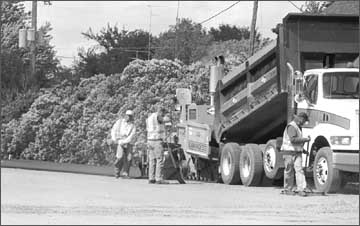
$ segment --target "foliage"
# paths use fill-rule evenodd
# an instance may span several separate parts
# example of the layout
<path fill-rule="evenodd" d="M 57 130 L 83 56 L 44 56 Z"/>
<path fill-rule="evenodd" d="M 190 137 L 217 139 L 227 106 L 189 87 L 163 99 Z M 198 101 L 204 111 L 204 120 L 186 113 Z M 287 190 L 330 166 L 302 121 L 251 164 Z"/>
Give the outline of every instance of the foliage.
<path fill-rule="evenodd" d="M 199 60 L 205 53 L 207 48 L 210 44 L 212 40 L 212 37 L 208 35 L 206 31 L 203 29 L 201 24 L 193 22 L 189 19 L 182 18 L 176 26 L 170 26 L 169 30 L 165 32 L 160 34 L 156 44 L 155 54 L 154 58 L 161 59 L 172 59 L 172 60 L 176 58 L 188 65 Z M 177 46 L 177 51 L 175 54 L 176 44 Z"/>
<path fill-rule="evenodd" d="M 38 93 L 33 91 L 34 90 L 29 90 L 25 93 L 21 93 L 17 95 L 13 101 L 11 101 L 2 104 L 4 105 L 1 109 L 2 123 L 7 123 L 13 119 L 18 119 L 20 118 L 22 114 L 26 113 L 35 99 L 37 98 L 39 94 Z"/>
<path fill-rule="evenodd" d="M 214 42 L 208 49 L 206 55 L 200 60 L 205 64 L 209 64 L 215 56 L 219 56 L 220 55 L 224 56 L 225 60 L 225 71 L 226 73 L 233 68 L 238 66 L 246 60 L 249 56 L 250 41 L 242 39 L 243 40 L 230 40 L 222 42 Z M 266 38 L 255 42 L 255 53 L 259 50 L 265 46 L 270 43 L 271 39 Z"/>
<path fill-rule="evenodd" d="M 242 27 L 238 27 L 234 25 L 232 26 L 228 24 L 222 24 L 217 28 L 213 28 L 215 27 L 210 28 L 209 33 L 209 34 L 213 36 L 215 42 L 216 41 L 222 41 L 235 40 L 250 39 L 250 31 L 249 27 L 244 26 Z M 258 33 L 255 29 L 255 39 L 256 41 L 260 41 L 260 33 Z"/>
<path fill-rule="evenodd" d="M 304 5 L 301 6 L 301 11 L 304 13 L 315 14 L 319 14 L 323 12 L 333 1 L 305 1 Z"/>
<path fill-rule="evenodd" d="M 105 49 L 99 54 L 96 48 L 91 48 L 87 50 L 83 50 L 78 53 L 80 60 L 76 67 L 77 73 L 81 73 L 81 77 L 89 77 L 95 74 L 102 73 L 106 75 L 117 73 L 121 73 L 126 66 L 135 58 L 143 59 L 147 59 L 147 52 L 145 51 L 148 47 L 149 33 L 142 30 L 129 31 L 124 29 L 120 30 L 117 26 L 112 27 L 108 24 L 106 28 L 103 28 L 100 32 L 95 34 L 90 27 L 87 32 L 81 34 L 86 38 L 97 42 L 99 46 Z"/>
<path fill-rule="evenodd" d="M 1 68 L 2 72 L 1 95 L 3 119 L 7 122 L 14 118 L 18 118 L 23 113 L 27 111 L 31 103 L 37 95 L 38 87 L 44 87 L 48 82 L 48 75 L 57 71 L 57 66 L 59 62 L 55 56 L 54 47 L 50 45 L 51 36 L 48 33 L 52 30 L 51 25 L 47 23 L 39 28 L 39 32 L 43 33 L 43 42 L 37 45 L 36 66 L 36 72 L 33 78 L 30 75 L 30 52 L 29 48 L 18 48 L 18 42 L 19 30 L 28 27 L 27 17 L 31 14 L 29 12 L 25 12 L 24 5 L 15 1 L 1 1 L 1 9 L 2 13 L 1 18 Z"/>
<path fill-rule="evenodd" d="M 76 87 L 70 82 L 66 81 L 54 87 L 42 89 L 39 97 L 35 99 L 29 110 L 18 119 L 10 121 L 2 127 L 2 141 L 1 148 L 2 157 L 6 158 L 7 154 L 13 153 L 18 157 L 25 159 L 30 159 L 100 165 L 110 164 L 114 158 L 114 151 L 110 150 L 106 143 L 106 139 L 109 138 L 109 131 L 119 114 L 123 113 L 130 108 L 134 110 L 136 117 L 137 134 L 136 147 L 139 151 L 145 151 L 146 146 L 145 121 L 148 116 L 160 103 L 170 109 L 174 108 L 173 98 L 177 87 L 192 87 L 194 92 L 193 99 L 199 104 L 210 101 L 207 95 L 209 73 L 208 68 L 198 62 L 188 67 L 179 61 L 161 60 L 154 59 L 150 61 L 137 60 L 132 61 L 122 74 L 117 74 L 106 76 L 102 74 L 81 80 Z M 173 114 L 175 120 L 179 115 Z"/>

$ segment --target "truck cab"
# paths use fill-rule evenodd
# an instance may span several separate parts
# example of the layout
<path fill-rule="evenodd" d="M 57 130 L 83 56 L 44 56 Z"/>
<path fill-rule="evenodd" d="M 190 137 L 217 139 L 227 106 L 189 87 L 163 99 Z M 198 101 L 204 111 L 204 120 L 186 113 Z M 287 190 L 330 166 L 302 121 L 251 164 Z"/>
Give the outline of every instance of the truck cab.
<path fill-rule="evenodd" d="M 302 78 L 303 82 L 303 92 L 298 95 L 295 99 L 297 103 L 298 112 L 306 112 L 309 116 L 309 122 L 303 126 L 303 135 L 312 137 L 309 144 L 310 150 L 310 155 L 304 157 L 303 165 L 312 168 L 315 185 L 322 190 L 337 190 L 340 186 L 345 184 L 347 179 L 345 176 L 354 173 L 359 173 L 359 68 L 330 68 L 328 69 L 317 69 L 307 70 Z"/>

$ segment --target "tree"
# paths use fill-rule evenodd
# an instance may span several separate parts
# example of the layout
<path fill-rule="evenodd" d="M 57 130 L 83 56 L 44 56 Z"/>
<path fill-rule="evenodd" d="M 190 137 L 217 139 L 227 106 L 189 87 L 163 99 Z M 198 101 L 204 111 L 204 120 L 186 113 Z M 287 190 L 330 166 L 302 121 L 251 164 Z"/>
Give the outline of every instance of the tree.
<path fill-rule="evenodd" d="M 52 29 L 50 24 L 47 23 L 38 29 L 43 34 L 44 40 L 41 45 L 39 43 L 36 58 L 36 72 L 35 77 L 31 80 L 27 79 L 30 72 L 30 52 L 29 48 L 19 48 L 18 45 L 19 30 L 28 27 L 27 17 L 31 14 L 24 10 L 24 5 L 15 1 L 1 1 L 1 9 L 2 13 L 1 20 L 1 68 L 2 72 L 1 93 L 2 104 L 1 108 L 2 114 L 2 120 L 8 121 L 14 118 L 18 118 L 23 113 L 27 111 L 33 100 L 37 97 L 36 93 L 38 89 L 44 86 L 48 83 L 48 75 L 56 72 L 59 61 L 56 58 L 54 48 L 50 45 L 51 35 L 48 34 Z"/>
<path fill-rule="evenodd" d="M 304 5 L 301 6 L 301 10 L 303 13 L 318 14 L 322 13 L 333 1 L 305 1 Z"/>
<path fill-rule="evenodd" d="M 209 32 L 213 37 L 215 42 L 216 41 L 221 41 L 236 40 L 249 39 L 250 37 L 250 31 L 249 27 L 243 26 L 244 27 L 240 27 L 234 26 L 236 25 L 231 26 L 228 24 L 221 24 L 218 28 L 214 28 L 212 27 Z M 260 35 L 261 34 L 256 31 L 255 32 L 255 41 L 259 41 L 260 39 Z"/>
<path fill-rule="evenodd" d="M 30 14 L 25 12 L 23 4 L 14 2 L 3 1 L 1 5 L 3 14 L 1 24 L 1 33 L 2 31 L 1 40 L 2 50 L 1 54 L 2 60 L 2 70 L 3 74 L 2 81 L 2 97 L 10 96 L 15 97 L 18 92 L 25 92 L 29 89 L 42 87 L 45 83 L 47 74 L 55 71 L 59 62 L 55 55 L 54 47 L 49 44 L 52 37 L 48 34 L 52 29 L 50 23 L 47 23 L 39 28 L 39 32 L 43 33 L 44 42 L 38 46 L 36 60 L 36 74 L 34 80 L 27 80 L 26 78 L 29 73 L 30 65 L 30 52 L 29 48 L 20 49 L 18 46 L 18 42 L 19 30 L 28 26 L 27 21 L 27 16 Z"/>
<path fill-rule="evenodd" d="M 206 49 L 210 44 L 212 40 L 212 37 L 208 35 L 204 29 L 203 29 L 201 24 L 192 22 L 190 19 L 181 19 L 179 23 L 175 26 L 170 26 L 169 30 L 165 32 L 160 34 L 156 42 L 155 54 L 154 58 L 163 59 L 163 58 L 172 60 L 176 58 L 187 64 L 198 61 L 206 53 Z M 176 44 L 178 46 L 176 54 L 175 52 Z"/>
<path fill-rule="evenodd" d="M 124 29 L 120 30 L 116 25 L 112 27 L 108 24 L 106 28 L 104 28 L 98 33 L 94 33 L 91 28 L 86 32 L 81 34 L 88 39 L 96 41 L 99 46 L 103 48 L 103 52 L 99 52 L 97 46 L 87 49 L 89 50 L 80 50 L 78 54 L 80 59 L 76 66 L 76 71 L 81 74 L 82 77 L 89 77 L 101 73 L 108 75 L 122 72 L 122 71 L 130 62 L 136 58 L 143 59 L 147 59 L 147 52 L 145 51 L 148 47 L 149 33 L 138 29 L 133 31 L 129 31 Z"/>
<path fill-rule="evenodd" d="M 50 46 L 50 41 L 52 37 L 49 33 L 52 29 L 51 24 L 47 21 L 44 25 L 39 28 L 39 31 L 42 35 L 43 42 L 37 45 L 36 68 L 35 80 L 33 82 L 37 84 L 39 87 L 43 87 L 48 84 L 52 76 L 57 76 L 57 71 L 58 73 L 60 68 L 59 65 L 59 61 L 56 57 L 56 51 L 54 50 L 54 46 Z"/>
<path fill-rule="evenodd" d="M 3 99 L 7 97 L 13 97 L 16 92 L 24 88 L 25 61 L 24 56 L 26 52 L 18 48 L 18 30 L 26 25 L 25 21 L 28 14 L 24 12 L 24 6 L 20 4 L 15 4 L 11 2 L 6 1 L 2 1 L 1 4 L 2 17 L 1 18 L 1 38 L 0 42 L 2 51 L 1 52 L 2 84 L 1 91 L 1 95 Z"/>

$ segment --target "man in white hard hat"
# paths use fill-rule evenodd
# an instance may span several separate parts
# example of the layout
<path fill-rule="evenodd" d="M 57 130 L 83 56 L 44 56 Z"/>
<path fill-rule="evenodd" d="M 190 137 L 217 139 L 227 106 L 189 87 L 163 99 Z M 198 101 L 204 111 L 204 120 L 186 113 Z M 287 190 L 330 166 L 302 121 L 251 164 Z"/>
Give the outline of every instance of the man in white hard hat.
<path fill-rule="evenodd" d="M 136 128 L 134 122 L 134 114 L 132 110 L 126 110 L 124 118 L 119 118 L 113 126 L 111 130 L 111 139 L 113 143 L 117 144 L 117 148 L 115 164 L 115 177 L 118 178 L 121 176 L 124 178 L 129 178 L 129 173 L 130 163 L 132 155 L 131 154 L 133 146 L 134 139 L 133 139 L 136 132 Z M 121 170 L 123 170 L 123 174 L 120 175 Z"/>

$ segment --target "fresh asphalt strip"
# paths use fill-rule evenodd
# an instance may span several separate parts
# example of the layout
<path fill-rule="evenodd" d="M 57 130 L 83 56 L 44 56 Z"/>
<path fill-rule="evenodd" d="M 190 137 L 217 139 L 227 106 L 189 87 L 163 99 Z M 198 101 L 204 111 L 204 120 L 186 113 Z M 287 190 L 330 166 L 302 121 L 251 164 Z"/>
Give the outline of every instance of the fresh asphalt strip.
<path fill-rule="evenodd" d="M 88 174 L 96 175 L 113 176 L 114 171 L 112 166 L 99 166 L 87 165 L 67 163 L 57 163 L 45 161 L 33 160 L 1 160 L 1 168 L 16 168 L 34 170 L 52 171 L 63 172 L 73 173 Z"/>

